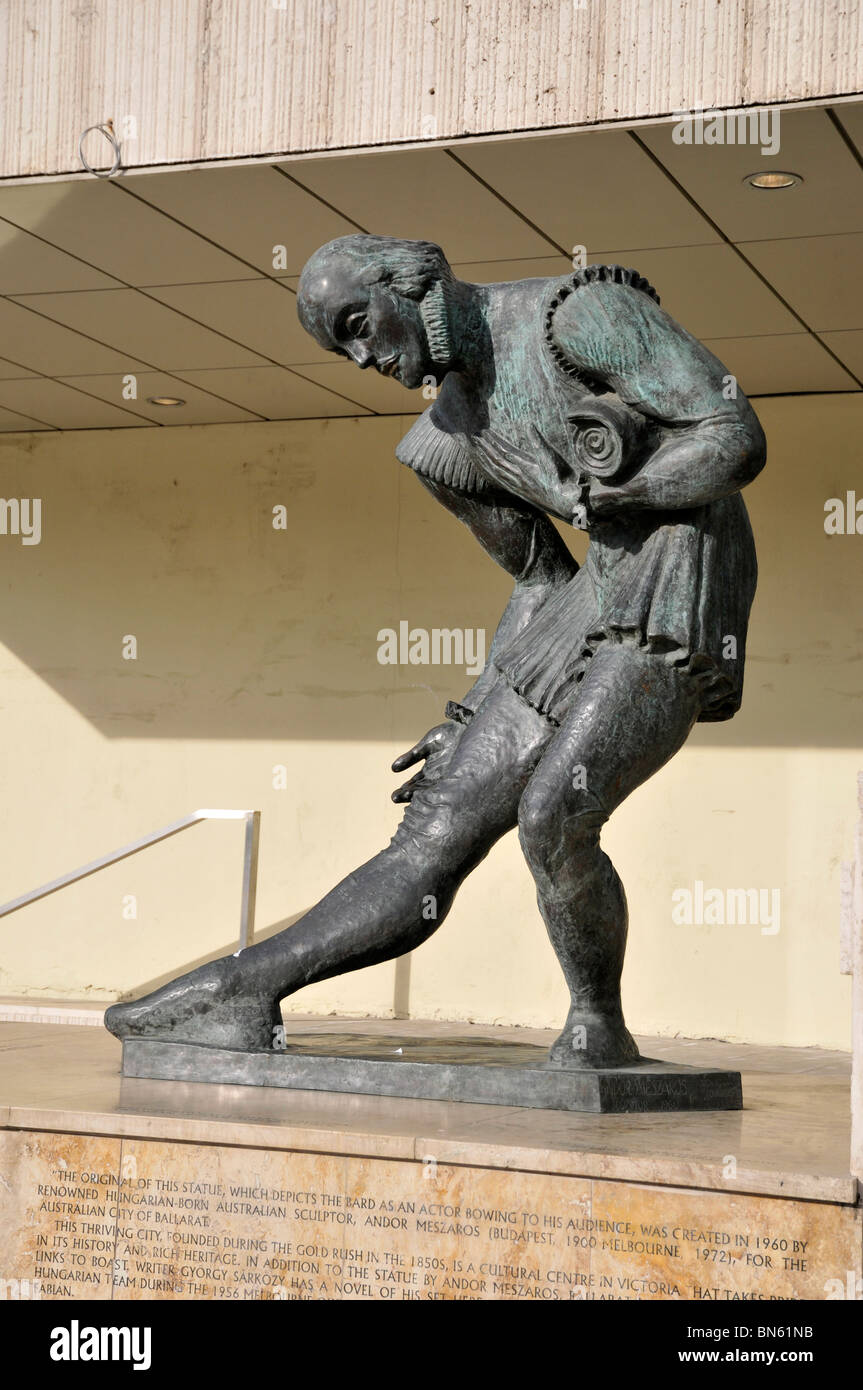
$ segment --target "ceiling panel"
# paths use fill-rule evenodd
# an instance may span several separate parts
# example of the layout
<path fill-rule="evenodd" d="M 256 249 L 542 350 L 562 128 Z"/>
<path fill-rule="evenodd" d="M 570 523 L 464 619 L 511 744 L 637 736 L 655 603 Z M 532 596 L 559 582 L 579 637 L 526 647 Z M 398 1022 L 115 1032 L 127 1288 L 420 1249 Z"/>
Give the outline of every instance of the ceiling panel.
<path fill-rule="evenodd" d="M 27 432 L 52 428 L 44 423 L 33 420 L 16 412 L 0 407 L 0 432 Z"/>
<path fill-rule="evenodd" d="M 783 111 L 780 117 L 778 154 L 764 156 L 758 144 L 678 145 L 672 141 L 673 124 L 641 129 L 637 133 L 729 238 L 735 241 L 794 237 L 863 230 L 863 178 L 857 161 L 823 110 Z M 764 169 L 786 170 L 800 174 L 805 182 L 785 190 L 756 190 L 743 182 L 746 175 Z"/>
<path fill-rule="evenodd" d="M 6 353 L 15 361 L 19 361 L 34 371 L 50 376 L 59 376 L 77 372 L 93 372 L 124 371 L 142 363 L 120 352 L 89 339 L 9 299 L 0 299 L 0 340 Z"/>
<path fill-rule="evenodd" d="M 637 270 L 649 280 L 659 294 L 662 305 L 693 335 L 700 338 L 731 337 L 800 331 L 800 324 L 734 251 L 730 246 L 721 243 L 710 246 L 641 251 L 630 257 L 626 252 L 610 251 L 591 256 L 591 261 L 598 263 L 622 263 Z"/>
<path fill-rule="evenodd" d="M 0 383 L 0 405 L 27 413 L 40 420 L 61 429 L 147 426 L 146 420 L 132 413 L 134 402 L 126 410 L 95 399 L 59 381 L 40 378 L 32 380 Z"/>
<path fill-rule="evenodd" d="M 13 362 L 0 359 L 0 380 L 5 379 L 16 379 L 25 378 L 38 374 L 32 372 Z"/>
<path fill-rule="evenodd" d="M 462 263 L 453 266 L 454 271 L 458 277 L 472 283 L 487 284 L 534 278 L 555 277 L 565 275 L 573 269 L 570 260 L 562 256 L 545 257 L 511 260 Z"/>
<path fill-rule="evenodd" d="M 585 244 L 589 261 L 632 265 L 655 285 L 666 308 L 694 335 L 706 341 L 750 394 L 854 389 L 863 369 L 863 170 L 848 139 L 863 147 L 863 103 L 836 107 L 847 141 L 824 110 L 783 111 L 775 167 L 792 167 L 805 181 L 787 193 L 759 193 L 741 184 L 742 176 L 769 160 L 751 145 L 678 146 L 671 139 L 672 125 L 579 134 L 460 144 L 453 151 L 420 149 L 299 160 L 282 166 L 251 166 L 0 187 L 0 429 L 77 428 L 367 414 L 414 414 L 426 405 L 423 396 L 323 352 L 301 328 L 296 313 L 297 272 L 318 244 L 356 229 L 435 240 L 443 246 L 460 278 L 480 284 L 569 274 L 569 247 Z M 181 395 L 187 404 L 173 412 L 146 405 L 147 395 Z M 121 376 L 138 376 L 139 399 L 123 403 Z M 694 204 L 699 201 L 727 236 L 740 241 L 739 255 Z M 272 267 L 273 246 L 287 247 L 287 269 Z M 686 191 L 662 170 L 661 159 Z"/>
<path fill-rule="evenodd" d="M 126 188 L 270 275 L 277 273 L 273 263 L 275 246 L 285 246 L 286 260 L 280 271 L 298 275 L 313 250 L 331 239 L 358 231 L 356 227 L 272 166 L 250 166 L 210 170 L 189 170 L 179 180 L 175 173 L 141 176 L 127 182 Z"/>
<path fill-rule="evenodd" d="M 378 413 L 389 414 L 419 413 L 431 402 L 422 397 L 421 392 L 409 391 L 391 378 L 385 377 L 372 368 L 363 370 L 352 363 L 333 359 L 329 363 L 318 365 L 305 364 L 297 369 L 302 376 L 346 397 Z"/>
<path fill-rule="evenodd" d="M 374 234 L 429 240 L 441 245 L 450 262 L 546 255 L 549 251 L 549 243 L 442 150 L 419 150 L 331 159 L 293 162 L 287 167 L 292 176 Z"/>
<path fill-rule="evenodd" d="M 713 242 L 719 239 L 709 224 L 625 132 L 594 132 L 583 134 L 458 147 L 458 156 L 554 239 L 567 252 L 575 245 L 584 245 L 590 252 L 611 245 L 633 248 L 690 245 Z"/>
<path fill-rule="evenodd" d="M 261 360 L 256 354 L 211 331 L 136 290 L 125 289 L 17 298 L 14 302 L 31 306 L 52 318 L 108 344 L 119 353 L 137 354 L 145 363 L 170 370 L 186 367 L 227 367 L 259 364 Z M 86 364 L 73 364 L 64 368 L 63 375 L 87 369 Z"/>
<path fill-rule="evenodd" d="M 282 419 L 361 415 L 371 412 L 281 367 L 272 366 L 243 370 L 185 371 L 182 377 L 269 419 Z"/>
<path fill-rule="evenodd" d="M 863 230 L 859 234 L 743 243 L 740 248 L 815 331 L 863 328 Z"/>
<path fill-rule="evenodd" d="M 863 380 L 863 330 L 827 332 L 820 334 L 826 344 L 858 379 Z"/>
<path fill-rule="evenodd" d="M 232 256 L 178 225 L 137 198 L 126 195 L 121 184 L 101 179 L 82 181 L 0 187 L 0 216 L 99 267 L 102 271 L 134 285 L 199 281 L 241 277 L 255 273 Z"/>
<path fill-rule="evenodd" d="M 855 146 L 858 153 L 863 157 L 863 104 L 838 102 L 832 109 L 836 117 Z"/>
<path fill-rule="evenodd" d="M 743 392 L 750 395 L 816 391 L 859 390 L 853 377 L 841 368 L 813 335 L 805 333 L 792 334 L 706 340 L 706 345 L 737 379 Z"/>
<path fill-rule="evenodd" d="M 319 347 L 313 338 L 303 330 L 298 320 L 295 294 L 270 280 L 258 279 L 253 281 L 224 282 L 207 285 L 155 287 L 148 292 L 163 302 L 233 338 L 259 353 L 285 365 L 331 360 L 331 355 Z"/>
<path fill-rule="evenodd" d="M 121 380 L 117 374 L 76 376 L 65 378 L 66 384 L 128 410 L 134 410 L 136 414 L 161 425 L 189 425 L 205 423 L 251 421 L 261 417 L 166 373 L 136 372 L 137 400 L 125 402 L 121 396 Z M 147 397 L 172 396 L 182 398 L 185 404 L 175 407 L 162 407 L 148 403 Z"/>
<path fill-rule="evenodd" d="M 0 294 L 29 293 L 106 288 L 116 286 L 118 281 L 8 222 L 0 221 Z"/>

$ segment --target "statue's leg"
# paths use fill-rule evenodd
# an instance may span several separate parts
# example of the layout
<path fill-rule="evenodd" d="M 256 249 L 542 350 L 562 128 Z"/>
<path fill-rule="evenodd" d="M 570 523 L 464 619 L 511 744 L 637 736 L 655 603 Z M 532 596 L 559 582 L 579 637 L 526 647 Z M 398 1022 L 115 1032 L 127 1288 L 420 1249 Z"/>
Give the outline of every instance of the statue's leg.
<path fill-rule="evenodd" d="M 600 847 L 600 829 L 615 808 L 682 746 L 699 712 L 698 698 L 687 675 L 634 644 L 605 642 L 593 656 L 572 707 L 529 782 L 519 809 L 519 836 L 537 886 L 539 906 L 571 993 L 571 1006 L 564 1030 L 551 1049 L 549 1064 L 568 1067 L 621 1066 L 638 1058 L 637 1046 L 623 1023 L 620 983 L 627 933 L 627 906 L 622 884 L 609 858 Z"/>
<path fill-rule="evenodd" d="M 446 766 L 434 782 L 418 788 L 390 845 L 346 878 L 296 924 L 239 954 L 206 964 L 138 1001 L 111 1006 L 106 1015 L 106 1026 L 119 1037 L 144 1036 L 248 1050 L 271 1047 L 274 1029 L 281 1021 L 277 1001 L 301 987 L 352 970 L 387 961 L 421 945 L 442 922 L 462 881 L 503 833 L 515 825 L 520 797 L 555 728 L 500 681 L 462 732 Z"/>

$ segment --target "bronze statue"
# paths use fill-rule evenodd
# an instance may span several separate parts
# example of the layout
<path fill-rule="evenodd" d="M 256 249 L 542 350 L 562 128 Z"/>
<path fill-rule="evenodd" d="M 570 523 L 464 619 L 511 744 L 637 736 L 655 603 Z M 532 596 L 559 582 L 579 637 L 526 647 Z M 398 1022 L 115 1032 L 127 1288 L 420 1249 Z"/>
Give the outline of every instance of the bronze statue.
<path fill-rule="evenodd" d="M 593 265 L 561 277 L 480 286 L 456 280 L 440 248 L 430 243 L 355 234 L 316 251 L 303 270 L 297 295 L 300 320 L 321 346 L 416 389 L 431 377 L 440 391 L 398 446 L 397 456 L 515 580 L 479 680 L 392 768 L 424 766 L 393 794 L 407 809 L 390 845 L 339 884 L 295 925 L 239 954 L 206 964 L 140 1000 L 110 1007 L 106 1025 L 120 1037 L 186 1042 L 244 1051 L 270 1049 L 282 998 L 310 983 L 399 956 L 420 946 L 443 921 L 459 886 L 501 835 L 516 824 L 549 935 L 570 990 L 571 1009 L 546 1065 L 570 1069 L 626 1067 L 639 1059 L 621 1009 L 620 982 L 627 931 L 627 907 L 621 880 L 600 845 L 600 829 L 617 806 L 681 747 L 696 721 L 729 719 L 740 705 L 748 617 L 756 583 L 755 549 L 741 490 L 765 464 L 765 438 L 752 408 L 720 362 L 662 309 L 654 289 L 633 270 Z M 579 569 L 549 517 L 589 532 L 587 562 Z"/>

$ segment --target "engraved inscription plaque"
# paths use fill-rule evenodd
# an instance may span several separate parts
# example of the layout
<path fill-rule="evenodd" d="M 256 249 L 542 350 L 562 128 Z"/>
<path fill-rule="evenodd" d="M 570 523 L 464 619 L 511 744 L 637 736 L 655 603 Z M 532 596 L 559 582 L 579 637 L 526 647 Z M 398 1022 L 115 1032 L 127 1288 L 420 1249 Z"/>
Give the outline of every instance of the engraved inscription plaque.
<path fill-rule="evenodd" d="M 369 1300 L 531 1300 L 680 1299 L 696 1301 L 814 1299 L 846 1296 L 861 1274 L 861 1213 L 851 1206 L 441 1164 L 430 1154 L 421 1161 L 7 1131 L 0 1136 L 3 1170 L 10 1178 L 0 1209 L 6 1280 L 28 1281 L 42 1299 Z"/>

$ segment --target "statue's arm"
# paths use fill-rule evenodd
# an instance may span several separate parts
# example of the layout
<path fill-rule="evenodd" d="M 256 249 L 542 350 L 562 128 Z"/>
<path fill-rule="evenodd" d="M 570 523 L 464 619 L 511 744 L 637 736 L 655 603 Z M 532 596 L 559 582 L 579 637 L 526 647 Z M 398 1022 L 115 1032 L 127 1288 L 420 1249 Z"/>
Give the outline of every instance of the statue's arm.
<path fill-rule="evenodd" d="M 461 704 L 475 711 L 498 679 L 493 666 L 494 656 L 522 630 L 553 589 L 570 580 L 577 572 L 578 566 L 547 516 L 527 504 L 500 492 L 485 490 L 479 494 L 465 493 L 418 474 L 423 485 L 469 529 L 490 556 L 515 579 L 515 587 L 495 633 L 484 670 Z"/>
<path fill-rule="evenodd" d="M 753 480 L 765 464 L 766 448 L 763 431 L 751 406 L 718 359 L 670 317 L 646 294 L 626 284 L 602 282 L 581 287 L 556 310 L 552 327 L 553 340 L 570 361 L 588 377 L 610 388 L 625 404 L 659 427 L 659 443 L 632 478 L 618 486 L 591 483 L 589 502 L 593 513 L 613 512 L 624 507 L 670 509 L 695 507 L 734 493 Z"/>

